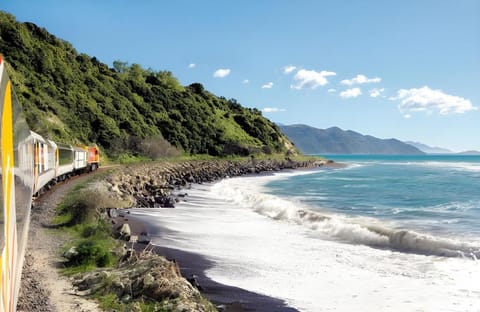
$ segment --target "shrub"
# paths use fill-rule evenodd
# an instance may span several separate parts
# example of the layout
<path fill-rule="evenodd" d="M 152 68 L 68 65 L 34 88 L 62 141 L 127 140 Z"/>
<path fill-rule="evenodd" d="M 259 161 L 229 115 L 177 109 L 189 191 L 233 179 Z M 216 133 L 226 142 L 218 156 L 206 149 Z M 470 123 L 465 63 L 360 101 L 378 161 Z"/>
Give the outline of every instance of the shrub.
<path fill-rule="evenodd" d="M 78 190 L 70 196 L 59 206 L 59 216 L 56 220 L 61 219 L 66 226 L 72 226 L 84 223 L 91 223 L 98 219 L 100 214 L 100 209 L 116 206 L 116 202 L 105 194 L 98 190 L 91 190 Z"/>
<path fill-rule="evenodd" d="M 113 260 L 113 257 L 110 251 L 110 247 L 100 241 L 96 240 L 85 240 L 80 242 L 75 246 L 76 251 L 76 255 L 71 257 L 69 260 L 69 264 L 78 266 L 83 265 L 94 264 L 99 267 L 104 267 L 112 264 Z"/>

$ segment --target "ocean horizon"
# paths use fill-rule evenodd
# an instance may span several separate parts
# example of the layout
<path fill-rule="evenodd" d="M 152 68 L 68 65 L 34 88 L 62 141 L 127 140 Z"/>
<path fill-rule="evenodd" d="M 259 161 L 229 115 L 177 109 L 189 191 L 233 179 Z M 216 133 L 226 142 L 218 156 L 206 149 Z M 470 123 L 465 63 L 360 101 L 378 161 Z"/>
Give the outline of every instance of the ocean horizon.
<path fill-rule="evenodd" d="M 342 168 L 330 168 L 277 172 L 267 175 L 230 178 L 215 183 L 192 186 L 185 201 L 179 203 L 175 209 L 133 209 L 132 214 L 155 228 L 168 230 L 163 233 L 151 231 L 152 243 L 172 248 L 194 252 L 204 256 L 216 264 L 205 273 L 211 280 L 284 300 L 288 305 L 302 311 L 477 311 L 480 301 L 480 192 L 480 156 L 448 155 L 397 156 L 359 155 L 329 155 L 328 159 L 347 164 Z"/>

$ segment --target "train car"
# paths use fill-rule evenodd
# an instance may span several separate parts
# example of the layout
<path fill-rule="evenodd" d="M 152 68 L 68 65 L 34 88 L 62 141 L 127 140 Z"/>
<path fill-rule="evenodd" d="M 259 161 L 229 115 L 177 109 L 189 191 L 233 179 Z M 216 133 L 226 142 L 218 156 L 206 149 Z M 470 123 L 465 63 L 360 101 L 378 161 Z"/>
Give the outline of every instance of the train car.
<path fill-rule="evenodd" d="M 87 150 L 84 149 L 86 148 L 78 147 L 73 147 L 74 159 L 74 172 L 77 174 L 85 172 L 87 168 Z"/>
<path fill-rule="evenodd" d="M 3 209 L 0 215 L 0 312 L 10 312 L 16 310 L 21 275 L 28 233 L 31 203 L 34 186 L 34 139 L 25 120 L 22 116 L 22 109 L 12 89 L 12 85 L 5 68 L 5 63 L 0 54 L 0 179 L 1 183 L 0 194 L 0 201 Z M 43 172 L 48 171 L 49 161 L 42 168 Z M 45 161 L 45 150 L 43 155 Z M 49 154 L 47 149 L 47 158 Z"/>
<path fill-rule="evenodd" d="M 59 182 L 63 181 L 72 175 L 74 171 L 74 153 L 73 149 L 70 145 L 66 145 L 52 142 L 52 144 L 55 144 L 56 151 L 55 160 L 56 158 L 56 163 L 55 182 Z"/>
<path fill-rule="evenodd" d="M 56 171 L 56 144 L 53 142 L 45 139 L 41 136 L 35 132 L 31 131 L 31 135 L 33 139 L 34 159 L 34 193 L 37 193 L 45 187 L 49 187 L 55 179 Z"/>
<path fill-rule="evenodd" d="M 98 148 L 94 146 L 86 146 L 87 154 L 87 169 L 90 171 L 94 171 L 99 168 L 100 164 L 100 157 Z"/>

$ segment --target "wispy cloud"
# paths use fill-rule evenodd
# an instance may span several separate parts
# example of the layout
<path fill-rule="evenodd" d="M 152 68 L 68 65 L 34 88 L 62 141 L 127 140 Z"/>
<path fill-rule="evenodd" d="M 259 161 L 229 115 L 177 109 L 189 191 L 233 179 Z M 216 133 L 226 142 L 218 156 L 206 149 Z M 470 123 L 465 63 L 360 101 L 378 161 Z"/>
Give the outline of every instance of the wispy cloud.
<path fill-rule="evenodd" d="M 331 88 L 326 91 L 329 93 L 335 93 L 338 91 L 336 89 L 332 88 Z"/>
<path fill-rule="evenodd" d="M 382 94 L 385 90 L 384 88 L 374 88 L 369 91 L 370 97 L 376 98 L 377 97 L 381 96 Z"/>
<path fill-rule="evenodd" d="M 262 89 L 271 89 L 273 87 L 274 83 L 273 82 L 269 82 L 261 86 Z"/>
<path fill-rule="evenodd" d="M 292 65 L 288 65 L 284 67 L 283 68 L 283 73 L 285 74 L 289 74 L 293 72 L 297 67 Z"/>
<path fill-rule="evenodd" d="M 249 82 L 249 80 L 248 79 L 244 79 L 242 82 L 242 84 L 248 84 Z"/>
<path fill-rule="evenodd" d="M 397 90 L 397 96 L 389 98 L 392 100 L 396 100 L 400 101 L 399 108 L 405 117 L 411 116 L 410 112 L 424 112 L 428 114 L 431 114 L 436 111 L 441 115 L 460 114 L 479 109 L 473 105 L 470 100 L 457 96 L 447 94 L 438 89 L 434 90 L 426 86 L 421 88 L 403 89 Z"/>
<path fill-rule="evenodd" d="M 230 69 L 219 69 L 214 72 L 213 77 L 218 78 L 223 78 L 229 75 L 231 71 Z"/>
<path fill-rule="evenodd" d="M 351 86 L 357 84 L 376 83 L 377 83 L 381 82 L 381 78 L 377 77 L 373 78 L 368 78 L 367 76 L 360 74 L 357 75 L 357 76 L 349 80 L 347 79 L 340 82 L 341 84 Z"/>
<path fill-rule="evenodd" d="M 340 92 L 340 96 L 344 98 L 354 98 L 359 96 L 363 93 L 362 92 L 360 88 L 352 88 L 344 91 Z"/>
<path fill-rule="evenodd" d="M 262 109 L 262 112 L 269 113 L 282 112 L 286 111 L 285 109 L 273 107 L 266 107 Z"/>
<path fill-rule="evenodd" d="M 294 85 L 291 85 L 291 88 L 299 90 L 300 89 L 314 89 L 320 86 L 325 86 L 328 82 L 326 77 L 331 76 L 335 76 L 336 74 L 335 72 L 323 71 L 319 72 L 311 70 L 300 69 L 293 78 L 298 82 Z"/>
<path fill-rule="evenodd" d="M 192 69 L 196 67 L 196 64 L 194 63 L 190 63 L 188 66 L 189 69 Z"/>

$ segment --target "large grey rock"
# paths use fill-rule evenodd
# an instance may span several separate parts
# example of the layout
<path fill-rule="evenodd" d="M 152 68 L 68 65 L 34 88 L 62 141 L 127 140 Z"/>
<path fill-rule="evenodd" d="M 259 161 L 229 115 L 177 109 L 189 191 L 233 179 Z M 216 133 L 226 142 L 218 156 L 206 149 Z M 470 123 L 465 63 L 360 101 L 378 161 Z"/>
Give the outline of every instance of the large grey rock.
<path fill-rule="evenodd" d="M 124 240 L 129 241 L 131 236 L 131 229 L 128 223 L 125 223 L 120 227 L 119 232 L 120 239 Z"/>

